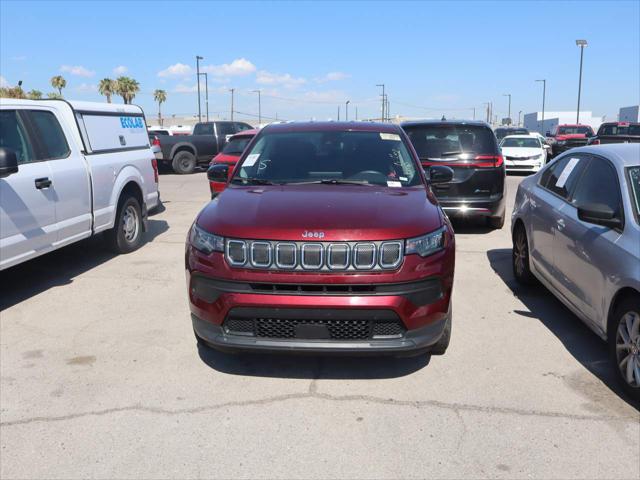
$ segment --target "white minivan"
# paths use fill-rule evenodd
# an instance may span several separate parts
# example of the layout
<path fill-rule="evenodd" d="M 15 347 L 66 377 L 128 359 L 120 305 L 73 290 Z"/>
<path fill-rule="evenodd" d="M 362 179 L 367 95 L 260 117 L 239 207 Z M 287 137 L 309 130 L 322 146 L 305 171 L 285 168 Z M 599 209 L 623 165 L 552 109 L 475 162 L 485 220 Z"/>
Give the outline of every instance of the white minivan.
<path fill-rule="evenodd" d="M 0 271 L 7 268 L 79 240 L 103 232 L 110 247 L 118 253 L 132 252 L 142 244 L 147 214 L 159 205 L 157 162 L 149 144 L 144 113 L 139 106 L 57 100 L 22 100 L 1 98 L 0 103 Z"/>

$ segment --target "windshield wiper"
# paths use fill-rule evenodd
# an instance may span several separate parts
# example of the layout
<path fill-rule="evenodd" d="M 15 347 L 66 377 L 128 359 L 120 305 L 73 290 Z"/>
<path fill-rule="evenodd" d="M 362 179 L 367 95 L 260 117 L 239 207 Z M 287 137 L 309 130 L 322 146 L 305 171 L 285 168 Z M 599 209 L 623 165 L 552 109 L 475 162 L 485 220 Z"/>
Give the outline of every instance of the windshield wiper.
<path fill-rule="evenodd" d="M 232 182 L 235 183 L 249 184 L 256 185 L 273 185 L 275 184 L 271 181 L 264 179 L 257 178 L 253 178 L 249 177 L 251 178 L 236 178 L 232 179 Z"/>
<path fill-rule="evenodd" d="M 363 185 L 370 186 L 374 185 L 367 181 L 359 180 L 332 179 L 319 179 L 321 180 L 316 180 L 296 182 L 287 182 L 287 184 L 292 185 L 318 184 L 343 185 Z"/>

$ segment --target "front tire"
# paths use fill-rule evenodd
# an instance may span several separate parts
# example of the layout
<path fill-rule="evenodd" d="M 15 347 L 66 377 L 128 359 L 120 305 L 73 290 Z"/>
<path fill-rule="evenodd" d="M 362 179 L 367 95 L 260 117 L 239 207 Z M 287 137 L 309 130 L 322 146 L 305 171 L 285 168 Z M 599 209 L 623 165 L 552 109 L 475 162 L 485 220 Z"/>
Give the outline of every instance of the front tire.
<path fill-rule="evenodd" d="M 530 285 L 537 283 L 530 269 L 530 262 L 527 237 L 525 229 L 522 224 L 518 224 L 514 232 L 513 238 L 512 259 L 512 265 L 514 277 L 519 284 Z"/>
<path fill-rule="evenodd" d="M 141 246 L 143 239 L 143 232 L 142 213 L 140 205 L 137 199 L 132 196 L 124 196 L 119 202 L 114 227 L 105 233 L 105 237 L 108 247 L 115 253 L 124 254 L 129 253 L 137 249 Z"/>
<path fill-rule="evenodd" d="M 178 174 L 188 174 L 192 173 L 195 169 L 196 165 L 196 157 L 191 152 L 187 151 L 179 151 L 174 157 L 172 161 L 172 166 L 174 171 Z"/>
<path fill-rule="evenodd" d="M 608 338 L 610 359 L 618 379 L 627 393 L 636 400 L 640 400 L 640 295 L 633 295 L 623 300 L 614 310 L 608 329 Z"/>

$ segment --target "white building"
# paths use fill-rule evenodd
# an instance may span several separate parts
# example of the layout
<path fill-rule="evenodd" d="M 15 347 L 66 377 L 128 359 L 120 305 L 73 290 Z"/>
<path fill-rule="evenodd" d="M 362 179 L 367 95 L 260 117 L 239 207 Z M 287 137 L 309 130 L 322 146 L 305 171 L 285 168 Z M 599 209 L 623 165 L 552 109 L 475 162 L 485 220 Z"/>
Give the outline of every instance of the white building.
<path fill-rule="evenodd" d="M 550 131 L 556 126 L 560 124 L 575 124 L 577 112 L 575 111 L 556 112 L 550 111 L 545 111 L 544 116 L 544 125 L 542 121 L 542 112 L 537 112 L 529 113 L 524 115 L 524 122 L 523 126 L 530 131 L 536 131 L 544 135 L 546 132 Z M 578 123 L 588 125 L 592 127 L 595 132 L 603 121 L 603 117 L 594 117 L 591 111 L 581 111 Z"/>
<path fill-rule="evenodd" d="M 620 122 L 640 122 L 640 105 L 634 105 L 636 106 L 622 107 L 620 109 L 618 118 Z"/>

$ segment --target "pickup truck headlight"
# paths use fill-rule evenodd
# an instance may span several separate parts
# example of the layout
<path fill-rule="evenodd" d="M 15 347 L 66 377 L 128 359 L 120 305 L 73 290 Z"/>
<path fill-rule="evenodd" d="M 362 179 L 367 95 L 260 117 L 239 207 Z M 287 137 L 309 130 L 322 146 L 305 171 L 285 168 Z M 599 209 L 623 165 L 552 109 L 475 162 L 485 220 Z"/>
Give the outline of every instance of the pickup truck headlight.
<path fill-rule="evenodd" d="M 446 245 L 446 229 L 444 226 L 435 231 L 422 236 L 409 239 L 406 240 L 405 250 L 405 254 L 418 254 L 422 257 L 426 257 L 444 249 Z"/>
<path fill-rule="evenodd" d="M 224 252 L 224 238 L 220 236 L 207 232 L 194 223 L 191 229 L 189 237 L 190 244 L 196 249 L 206 254 L 209 254 L 215 251 Z"/>

